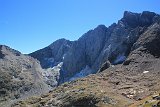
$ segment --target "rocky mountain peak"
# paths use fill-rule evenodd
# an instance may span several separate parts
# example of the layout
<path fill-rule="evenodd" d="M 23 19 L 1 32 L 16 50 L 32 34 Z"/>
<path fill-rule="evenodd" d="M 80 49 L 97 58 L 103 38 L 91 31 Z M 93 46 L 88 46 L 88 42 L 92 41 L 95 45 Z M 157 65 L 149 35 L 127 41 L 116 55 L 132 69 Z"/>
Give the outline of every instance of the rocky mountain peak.
<path fill-rule="evenodd" d="M 55 45 L 59 45 L 59 46 L 63 45 L 63 43 L 68 41 L 70 40 L 67 40 L 64 38 L 60 39 L 57 40 L 51 44 L 50 45 L 51 49 L 53 46 L 53 49 Z"/>
<path fill-rule="evenodd" d="M 143 11 L 142 13 L 134 13 L 129 11 L 125 11 L 122 19 L 121 19 L 123 22 L 129 26 L 134 28 L 138 26 L 143 26 L 141 27 L 146 26 L 152 25 L 151 24 L 155 21 L 153 20 L 157 17 L 155 16 L 158 16 L 156 13 L 147 11 Z"/>
<path fill-rule="evenodd" d="M 98 25 L 96 29 L 106 29 L 107 27 L 105 25 L 101 24 L 102 25 Z"/>
<path fill-rule="evenodd" d="M 30 54 L 33 57 L 39 60 L 41 64 L 42 68 L 47 68 L 54 67 L 54 66 L 59 64 L 64 58 L 66 51 L 67 53 L 70 48 L 73 42 L 65 39 L 63 38 L 64 39 L 60 39 L 54 42 L 48 46 L 44 48 Z"/>
<path fill-rule="evenodd" d="M 64 82 L 77 77 L 82 77 L 87 75 L 91 73 L 96 73 L 103 64 L 104 62 L 108 61 L 113 65 L 120 64 L 124 62 L 129 54 L 132 48 L 133 44 L 137 41 L 141 34 L 142 34 L 148 29 L 146 28 L 150 26 L 156 22 L 160 19 L 159 15 L 153 12 L 145 11 L 141 13 L 135 13 L 127 11 L 125 11 L 124 14 L 123 18 L 116 23 L 113 24 L 107 28 L 105 25 L 100 25 L 84 34 L 77 40 L 75 41 L 70 41 L 65 39 L 61 39 L 54 42 L 52 44 L 45 48 L 32 53 L 30 55 L 35 58 L 39 60 L 43 68 L 48 68 L 56 66 L 60 63 L 63 63 L 60 69 L 60 77 L 61 75 L 60 81 Z"/>

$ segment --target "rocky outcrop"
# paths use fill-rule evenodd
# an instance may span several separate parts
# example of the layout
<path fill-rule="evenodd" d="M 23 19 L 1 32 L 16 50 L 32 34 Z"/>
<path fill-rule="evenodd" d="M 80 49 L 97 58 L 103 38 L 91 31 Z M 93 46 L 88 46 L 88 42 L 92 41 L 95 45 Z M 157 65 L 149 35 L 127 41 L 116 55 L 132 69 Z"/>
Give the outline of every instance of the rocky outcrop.
<path fill-rule="evenodd" d="M 111 66 L 111 63 L 108 61 L 107 61 L 104 63 L 103 64 L 99 70 L 98 72 L 102 72 L 103 71 Z"/>
<path fill-rule="evenodd" d="M 127 25 L 133 28 L 137 27 L 138 26 L 144 27 L 145 26 L 149 26 L 154 22 L 156 21 L 157 17 L 157 15 L 153 12 L 143 11 L 145 12 L 139 13 L 134 13 L 127 11 L 124 12 L 124 17 L 122 19 L 123 22 L 126 22 Z"/>
<path fill-rule="evenodd" d="M 24 55 L 17 51 L 6 46 L 2 45 L 0 45 L 0 82 L 0 106 L 3 107 L 3 106 L 6 107 L 6 105 L 4 104 L 6 102 L 8 107 L 12 101 L 15 101 L 19 99 L 23 99 L 29 97 L 29 96 L 38 95 L 48 91 L 49 90 L 48 86 L 44 81 L 43 77 L 42 76 L 42 71 L 43 71 L 38 61 L 31 57 L 26 55 Z M 1 103 L 1 102 L 5 102 L 3 103 Z"/>
<path fill-rule="evenodd" d="M 123 19 L 119 20 L 117 24 L 115 23 L 108 27 L 108 28 L 103 25 L 99 25 L 98 27 L 94 29 L 89 31 L 80 37 L 77 41 L 73 41 L 73 42 L 63 39 L 58 40 L 49 46 L 43 49 L 37 51 L 30 54 L 32 57 L 37 58 L 40 62 L 43 68 L 47 68 L 56 66 L 61 62 L 63 62 L 63 66 L 61 67 L 60 74 L 60 82 L 62 83 L 69 80 L 77 75 L 81 74 L 80 72 L 85 70 L 87 66 L 91 72 L 92 73 L 96 73 L 103 64 L 104 62 L 109 61 L 110 63 L 114 65 L 123 63 L 130 52 L 133 45 L 137 40 L 141 34 L 145 32 L 148 28 L 148 27 L 159 20 L 159 15 L 156 14 L 156 13 L 145 11 L 141 13 L 134 13 L 126 11 L 124 13 Z M 88 73 L 85 74 L 88 75 Z"/>
<path fill-rule="evenodd" d="M 160 54 L 159 50 L 160 46 L 159 47 L 160 41 L 160 24 L 158 20 L 149 26 L 147 25 L 143 28 L 141 24 L 136 28 L 130 25 L 131 32 L 133 29 L 133 32 L 126 35 L 137 34 L 137 39 L 133 39 L 136 41 L 131 45 L 129 50 L 121 48 L 127 44 L 121 45 L 121 42 L 130 43 L 133 42 L 128 42 L 121 40 L 117 42 L 120 38 L 115 40 L 116 41 L 110 44 L 113 45 L 117 48 L 114 51 L 114 47 L 111 46 L 112 51 L 109 51 L 112 53 L 109 57 L 110 62 L 106 62 L 102 68 L 100 73 L 90 75 L 84 78 L 78 79 L 77 80 L 62 84 L 49 93 L 26 101 L 19 102 L 14 105 L 14 107 L 23 106 L 27 107 L 28 106 L 36 106 L 65 107 L 75 106 L 76 107 L 130 107 L 151 106 L 155 106 L 159 105 L 159 95 L 156 94 L 160 92 Z M 126 54 L 126 60 L 121 64 L 112 65 L 109 63 L 115 64 L 115 61 L 121 61 L 121 57 L 123 52 L 129 52 Z M 116 28 L 115 33 L 117 34 L 111 33 L 110 39 L 113 35 L 116 39 L 118 34 Z M 111 60 L 110 58 L 113 53 L 117 56 L 116 58 Z M 138 29 L 139 32 L 137 33 L 135 29 Z M 135 35 L 133 35 L 129 37 L 136 37 Z M 32 100 L 35 101 L 37 102 L 33 103 L 32 104 Z M 121 20 L 118 22 L 122 24 Z M 126 37 L 123 35 L 121 34 L 122 37 Z M 133 15 L 133 13 L 127 13 Z M 139 13 L 134 15 L 140 15 Z M 123 34 L 127 32 L 123 31 Z M 84 68 L 88 69 L 88 66 Z M 150 96 L 155 94 L 156 96 Z M 146 20 L 148 24 L 149 22 Z M 120 57 L 118 53 L 120 53 Z M 117 27 L 118 25 L 114 26 Z"/>

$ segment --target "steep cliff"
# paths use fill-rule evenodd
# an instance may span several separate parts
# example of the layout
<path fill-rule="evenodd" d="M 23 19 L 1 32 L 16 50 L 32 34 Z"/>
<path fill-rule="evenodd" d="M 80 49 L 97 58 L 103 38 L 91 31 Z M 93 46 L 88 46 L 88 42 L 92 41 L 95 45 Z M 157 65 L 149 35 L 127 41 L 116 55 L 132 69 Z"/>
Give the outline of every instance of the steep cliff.
<path fill-rule="evenodd" d="M 126 23 L 126 26 L 130 24 L 131 29 L 135 30 L 135 25 L 139 28 L 143 27 L 146 28 L 142 32 L 138 32 L 139 34 L 137 40 L 131 45 L 126 57 L 126 59 L 122 64 L 112 65 L 107 61 L 102 68 L 100 73 L 90 75 L 84 78 L 79 79 L 63 84 L 56 88 L 51 92 L 41 96 L 42 97 L 31 98 L 26 101 L 19 102 L 12 106 L 17 107 L 21 106 L 28 107 L 26 106 L 37 107 L 41 106 L 48 107 L 72 107 L 70 106 L 79 107 L 159 107 L 160 83 L 160 42 L 160 18 L 153 21 L 151 26 L 149 21 L 145 17 L 146 23 L 144 27 L 144 21 L 142 21 L 143 23 L 135 24 L 135 22 L 140 20 L 134 20 L 133 16 L 140 14 L 126 13 L 124 14 L 131 14 L 132 18 L 131 16 L 129 19 L 133 21 Z M 124 53 L 120 51 L 112 51 L 117 54 Z M 109 60 L 112 64 L 116 60 Z M 119 49 L 117 45 L 117 47 L 119 50 L 124 49 L 122 47 Z M 147 13 L 148 14 L 152 16 L 153 13 Z M 139 15 L 143 16 L 146 12 Z M 113 42 L 112 45 L 117 43 Z M 123 18 L 120 22 L 124 20 Z M 124 45 L 119 44 L 120 46 Z"/>
<path fill-rule="evenodd" d="M 108 27 L 108 28 L 103 25 L 99 25 L 98 27 L 94 29 L 89 31 L 83 35 L 76 41 L 70 41 L 63 39 L 58 40 L 54 42 L 49 46 L 45 48 L 29 54 L 30 55 L 35 58 L 39 60 L 43 68 L 47 68 L 56 66 L 60 63 L 62 62 L 63 63 L 60 70 L 59 69 L 60 77 L 60 83 L 71 80 L 81 77 L 83 77 L 89 74 L 97 72 L 104 62 L 108 61 L 113 65 L 119 64 L 123 63 L 130 52 L 133 45 L 137 40 L 141 34 L 145 32 L 148 28 L 150 26 L 154 23 L 159 19 L 159 15 L 155 13 L 151 12 L 145 11 L 141 13 L 134 13 L 126 11 L 124 13 L 123 19 L 119 20 L 117 24 L 115 23 Z"/>

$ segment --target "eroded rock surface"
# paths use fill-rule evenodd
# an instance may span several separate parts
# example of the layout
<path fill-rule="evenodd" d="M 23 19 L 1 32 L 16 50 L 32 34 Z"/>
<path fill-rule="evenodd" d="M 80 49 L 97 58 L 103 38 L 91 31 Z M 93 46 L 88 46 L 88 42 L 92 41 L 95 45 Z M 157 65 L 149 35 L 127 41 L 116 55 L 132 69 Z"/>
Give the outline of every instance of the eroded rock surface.
<path fill-rule="evenodd" d="M 61 62 L 63 62 L 63 66 L 61 67 L 60 76 L 60 83 L 62 83 L 66 81 L 69 81 L 72 77 L 76 77 L 76 75 L 80 74 L 80 72 L 85 70 L 87 65 L 90 70 L 92 74 L 97 72 L 103 64 L 104 62 L 108 61 L 113 65 L 119 64 L 123 63 L 128 56 L 134 43 L 137 41 L 141 34 L 143 34 L 148 28 L 150 26 L 155 23 L 159 21 L 159 15 L 153 12 L 143 11 L 145 12 L 139 13 L 133 13 L 125 10 L 123 18 L 119 20 L 117 24 L 115 23 L 108 27 L 103 26 L 105 25 L 100 25 L 96 28 L 92 30 L 89 31 L 83 35 L 78 40 L 74 41 L 70 41 L 63 39 L 58 40 L 54 42 L 49 46 L 45 48 L 32 53 L 30 55 L 40 61 L 43 68 L 47 68 L 56 66 Z M 157 48 L 153 49 L 156 50 L 159 46 L 157 43 Z M 87 72 L 84 76 L 88 75 L 88 73 Z M 79 76 L 79 77 L 83 77 L 83 76 Z"/>
<path fill-rule="evenodd" d="M 84 78 L 78 79 L 77 80 L 62 84 L 49 93 L 46 94 L 39 97 L 28 99 L 29 100 L 19 102 L 13 105 L 13 107 L 26 106 L 36 107 L 40 106 L 47 107 L 72 107 L 70 106 L 79 107 L 140 107 L 144 105 L 140 103 L 147 100 L 145 100 L 149 96 L 153 95 L 160 92 L 160 54 L 159 50 L 160 46 L 159 47 L 160 41 L 160 20 L 157 19 L 158 15 L 154 13 L 150 12 L 144 12 L 141 14 L 137 14 L 129 12 L 125 12 L 124 18 L 121 19 L 118 24 L 115 24 L 106 29 L 112 28 L 108 42 L 105 42 L 103 49 L 108 49 L 107 52 L 111 49 L 107 54 L 106 62 L 102 68 L 101 72 L 96 74 L 92 74 Z M 156 98 L 155 104 L 159 106 L 159 102 Z M 119 26 L 123 26 L 121 30 L 120 31 Z M 131 38 L 133 39 L 127 39 L 124 37 Z M 94 67 L 94 63 L 93 66 L 90 68 Z M 110 46 L 107 48 L 105 47 Z M 110 62 L 109 64 L 108 59 Z M 76 50 L 73 51 L 76 52 Z"/>

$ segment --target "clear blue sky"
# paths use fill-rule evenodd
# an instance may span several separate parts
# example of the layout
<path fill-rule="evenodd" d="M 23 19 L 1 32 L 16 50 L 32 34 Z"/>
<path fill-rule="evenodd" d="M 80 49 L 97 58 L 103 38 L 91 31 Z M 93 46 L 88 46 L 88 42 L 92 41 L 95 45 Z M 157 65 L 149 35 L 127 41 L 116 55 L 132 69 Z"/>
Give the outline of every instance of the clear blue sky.
<path fill-rule="evenodd" d="M 89 30 L 95 28 L 98 24 L 103 24 L 107 26 L 118 20 L 123 16 L 123 12 L 126 10 L 134 12 L 141 12 L 145 10 L 152 11 L 160 14 L 160 0 L 0 0 L 0 44 L 4 44 L 9 46 L 22 52 L 23 53 L 29 53 L 49 45 L 54 41 L 61 38 L 65 38 L 71 40 L 75 40 L 79 38 L 83 34 Z"/>

